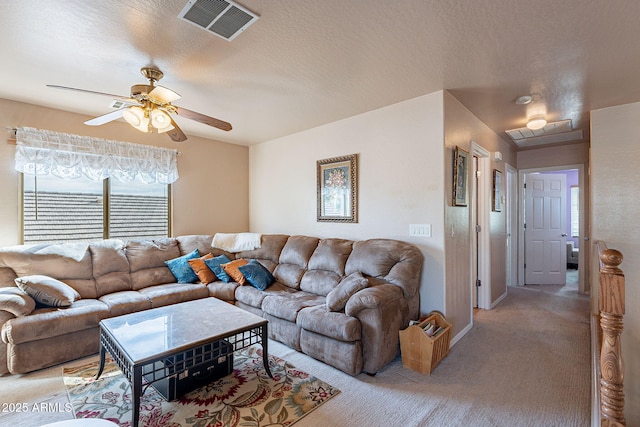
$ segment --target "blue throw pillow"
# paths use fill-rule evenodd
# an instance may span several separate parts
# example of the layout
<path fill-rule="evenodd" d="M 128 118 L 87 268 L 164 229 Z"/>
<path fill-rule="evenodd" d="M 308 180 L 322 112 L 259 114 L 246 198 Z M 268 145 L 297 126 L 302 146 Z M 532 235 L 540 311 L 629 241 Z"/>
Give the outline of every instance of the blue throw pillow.
<path fill-rule="evenodd" d="M 260 290 L 263 291 L 270 285 L 275 282 L 275 278 L 268 269 L 261 264 L 257 260 L 253 259 L 247 264 L 239 267 L 237 267 L 251 285 Z"/>
<path fill-rule="evenodd" d="M 226 255 L 222 254 L 222 255 L 209 259 L 204 260 L 205 264 L 211 269 L 218 279 L 224 282 L 228 283 L 231 281 L 231 277 L 226 273 L 221 264 L 225 264 L 231 262 L 231 261 Z"/>
<path fill-rule="evenodd" d="M 197 276 L 189 264 L 188 260 L 201 257 L 197 248 L 193 251 L 180 257 L 165 261 L 165 263 L 178 282 L 179 283 L 193 283 L 199 280 Z"/>

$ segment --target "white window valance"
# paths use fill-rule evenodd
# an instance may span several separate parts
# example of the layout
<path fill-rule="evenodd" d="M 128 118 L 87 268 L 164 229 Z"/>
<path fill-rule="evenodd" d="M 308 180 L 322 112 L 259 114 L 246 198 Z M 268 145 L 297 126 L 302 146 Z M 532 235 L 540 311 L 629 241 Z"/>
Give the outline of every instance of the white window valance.
<path fill-rule="evenodd" d="M 15 169 L 23 173 L 33 175 L 51 175 L 65 179 L 73 179 L 83 177 L 93 180 L 114 179 L 124 182 L 139 180 L 146 183 L 170 184 L 178 180 L 177 157 L 176 150 L 138 144 L 56 132 L 25 127 L 17 129 L 16 136 L 17 143 L 15 159 Z"/>

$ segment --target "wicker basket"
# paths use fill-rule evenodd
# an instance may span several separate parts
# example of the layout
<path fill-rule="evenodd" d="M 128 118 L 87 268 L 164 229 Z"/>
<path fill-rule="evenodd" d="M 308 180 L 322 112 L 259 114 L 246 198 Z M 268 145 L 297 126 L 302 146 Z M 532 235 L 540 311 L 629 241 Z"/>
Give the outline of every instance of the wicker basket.
<path fill-rule="evenodd" d="M 418 372 L 429 375 L 431 372 L 449 352 L 451 326 L 440 313 L 432 312 L 426 317 L 420 320 L 419 324 L 410 326 L 399 332 L 403 366 Z M 441 327 L 442 331 L 435 336 L 431 337 L 427 336 L 422 327 L 428 322 L 435 322 L 435 328 Z"/>

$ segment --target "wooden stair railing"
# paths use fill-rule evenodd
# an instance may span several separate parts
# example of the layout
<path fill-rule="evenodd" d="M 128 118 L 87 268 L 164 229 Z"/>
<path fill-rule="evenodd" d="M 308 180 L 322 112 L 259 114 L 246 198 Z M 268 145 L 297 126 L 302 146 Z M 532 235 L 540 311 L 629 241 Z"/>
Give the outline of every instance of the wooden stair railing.
<path fill-rule="evenodd" d="M 624 391 L 623 384 L 624 374 L 621 347 L 621 336 L 623 329 L 623 316 L 625 312 L 625 276 L 619 267 L 623 259 L 622 253 L 616 250 L 607 248 L 605 242 L 598 242 L 598 251 L 600 267 L 599 274 L 599 309 L 601 333 L 600 374 L 600 419 L 602 427 L 611 427 L 626 426 L 624 415 Z"/>

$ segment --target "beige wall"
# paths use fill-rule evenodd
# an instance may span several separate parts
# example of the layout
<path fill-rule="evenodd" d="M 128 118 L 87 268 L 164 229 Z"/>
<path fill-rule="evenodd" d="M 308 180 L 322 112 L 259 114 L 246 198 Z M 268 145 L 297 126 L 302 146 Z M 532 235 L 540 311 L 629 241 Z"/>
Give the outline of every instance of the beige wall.
<path fill-rule="evenodd" d="M 114 122 L 98 127 L 90 127 L 82 123 L 90 117 L 38 106 L 0 99 L 0 130 L 25 126 L 62 132 L 178 149 L 180 153 L 178 163 L 180 178 L 173 186 L 173 235 L 238 231 L 246 231 L 249 225 L 248 214 L 248 148 L 192 136 L 185 143 L 175 144 L 165 135 L 140 133 L 123 122 Z M 0 235 L 0 246 L 19 244 L 20 229 L 18 201 L 19 197 L 18 173 L 14 169 L 15 146 L 7 144 L 8 132 L 0 140 Z"/>
<path fill-rule="evenodd" d="M 444 98 L 445 138 L 446 153 L 444 177 L 446 186 L 445 197 L 445 230 L 454 230 L 454 233 L 446 233 L 445 239 L 446 255 L 446 310 L 448 318 L 454 325 L 453 332 L 454 336 L 471 324 L 471 296 L 473 275 L 471 269 L 471 235 L 472 229 L 470 207 L 452 206 L 453 153 L 456 146 L 470 152 L 471 141 L 474 141 L 491 153 L 499 151 L 504 155 L 501 161 L 494 161 L 492 156 L 490 169 L 500 170 L 503 174 L 502 194 L 505 194 L 506 170 L 505 164 L 516 165 L 515 151 L 503 140 L 463 106 L 458 100 L 446 91 Z M 499 212 L 489 212 L 490 238 L 490 283 L 482 283 L 490 287 L 491 304 L 506 294 L 506 209 Z"/>
<path fill-rule="evenodd" d="M 412 242 L 420 248 L 425 256 L 421 288 L 421 312 L 426 313 L 434 309 L 442 310 L 453 323 L 455 335 L 471 324 L 471 290 L 469 240 L 469 212 L 467 208 L 451 208 L 452 146 L 459 145 L 468 149 L 469 141 L 474 140 L 490 151 L 503 151 L 503 161 L 491 165 L 505 173 L 505 161 L 515 166 L 515 154 L 509 145 L 492 132 L 447 92 L 437 92 L 255 146 L 250 148 L 250 218 L 252 231 L 363 239 L 374 237 L 385 237 Z M 359 153 L 359 222 L 355 224 L 320 223 L 316 221 L 316 160 L 355 153 Z M 491 213 L 492 302 L 505 293 L 505 226 L 503 213 Z M 432 238 L 410 237 L 408 232 L 411 223 L 432 224 Z M 453 240 L 449 231 L 452 225 L 456 228 L 456 236 Z"/>
<path fill-rule="evenodd" d="M 587 165 L 589 162 L 589 147 L 588 143 L 579 143 L 550 147 L 533 149 L 517 152 L 517 159 L 518 169 L 525 169 L 549 167 L 570 165 L 575 164 L 582 164 Z"/>
<path fill-rule="evenodd" d="M 640 275 L 640 231 L 634 225 L 640 211 L 640 198 L 634 189 L 640 167 L 640 103 L 636 103 L 592 111 L 591 116 L 591 186 L 592 232 L 593 241 L 604 240 L 610 248 L 620 250 L 625 257 L 621 266 L 626 278 L 626 310 L 622 340 L 625 375 L 624 379 L 625 393 L 625 414 L 628 426 L 640 426 L 640 286 L 638 286 Z M 592 274 L 592 283 L 598 283 L 595 268 Z"/>
<path fill-rule="evenodd" d="M 325 237 L 339 237 L 357 240 L 378 237 L 398 239 L 416 244 L 425 256 L 421 287 L 421 311 L 425 313 L 433 309 L 444 310 L 444 228 L 444 204 L 443 101 L 443 91 L 427 95 L 250 147 L 250 212 L 251 230 L 255 232 L 297 234 Z M 355 153 L 359 154 L 359 221 L 355 224 L 325 223 L 316 221 L 316 161 Z M 409 237 L 409 224 L 417 223 L 432 224 L 432 237 Z"/>

